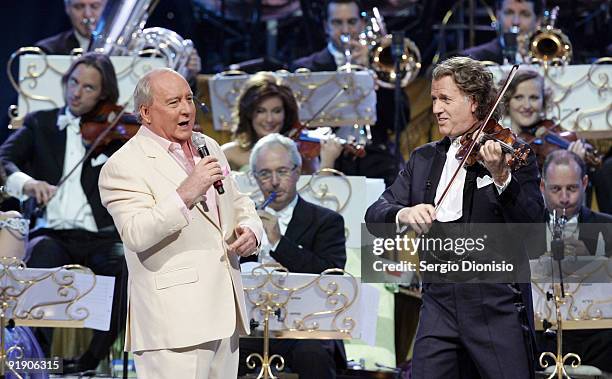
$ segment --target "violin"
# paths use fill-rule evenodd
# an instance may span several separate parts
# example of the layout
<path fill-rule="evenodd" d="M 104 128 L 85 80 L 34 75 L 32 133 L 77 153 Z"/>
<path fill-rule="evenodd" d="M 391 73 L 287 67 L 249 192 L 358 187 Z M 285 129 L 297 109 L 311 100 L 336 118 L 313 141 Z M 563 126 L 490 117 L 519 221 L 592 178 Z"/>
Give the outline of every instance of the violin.
<path fill-rule="evenodd" d="M 489 119 L 482 130 L 477 141 L 473 142 L 474 138 L 474 132 L 465 133 L 461 139 L 461 147 L 457 153 L 456 158 L 461 161 L 465 158 L 465 165 L 470 166 L 478 162 L 478 156 L 480 148 L 487 140 L 492 140 L 500 143 L 503 152 L 512 155 L 507 163 L 510 168 L 514 171 L 523 166 L 527 166 L 527 159 L 531 150 L 529 144 L 525 143 L 520 143 L 516 148 L 514 146 L 518 138 L 516 134 L 514 134 L 510 128 L 506 128 L 501 125 L 494 119 Z M 474 142 L 474 146 L 470 152 L 470 147 Z"/>
<path fill-rule="evenodd" d="M 307 129 L 306 124 L 297 123 L 288 134 L 288 137 L 294 140 L 298 146 L 298 150 L 303 158 L 310 160 L 317 158 L 320 154 L 321 146 L 321 138 L 317 138 L 310 136 L 306 130 Z M 354 141 L 349 141 L 342 139 L 338 139 L 344 150 L 344 153 L 355 157 L 362 158 L 366 155 L 365 147 L 363 144 L 359 144 Z"/>
<path fill-rule="evenodd" d="M 576 132 L 564 130 L 559 124 L 549 119 L 545 119 L 540 121 L 533 126 L 523 129 L 520 134 L 520 137 L 530 144 L 536 155 L 538 160 L 539 168 L 543 167 L 544 162 L 548 154 L 553 151 L 559 149 L 568 149 L 570 143 L 579 140 Z M 588 167 L 597 168 L 602 164 L 602 158 L 598 151 L 590 144 L 585 143 L 585 153 L 584 160 Z"/>
<path fill-rule="evenodd" d="M 81 116 L 80 127 L 82 138 L 87 146 L 92 146 L 95 152 L 99 152 L 111 143 L 115 141 L 125 142 L 136 134 L 140 126 L 137 118 L 134 114 L 126 113 L 124 107 L 107 102 L 102 102 L 91 111 Z"/>

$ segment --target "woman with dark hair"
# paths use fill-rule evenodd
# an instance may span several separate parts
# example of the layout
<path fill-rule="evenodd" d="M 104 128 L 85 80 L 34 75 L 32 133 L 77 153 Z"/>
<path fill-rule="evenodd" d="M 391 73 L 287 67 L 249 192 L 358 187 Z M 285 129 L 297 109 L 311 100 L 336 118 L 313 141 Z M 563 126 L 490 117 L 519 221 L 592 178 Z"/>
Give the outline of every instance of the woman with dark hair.
<path fill-rule="evenodd" d="M 239 97 L 234 117 L 238 122 L 233 131 L 233 141 L 225 144 L 222 147 L 232 170 L 243 171 L 248 170 L 249 159 L 252 148 L 260 138 L 273 133 L 279 133 L 286 136 L 299 122 L 299 109 L 291 88 L 280 83 L 274 74 L 267 72 L 260 72 L 248 79 L 245 83 Z M 334 162 L 341 151 L 341 146 L 335 140 L 331 139 L 323 143 L 321 151 L 321 159 L 307 160 L 303 161 L 303 172 L 312 173 L 318 168 L 333 167 Z"/>

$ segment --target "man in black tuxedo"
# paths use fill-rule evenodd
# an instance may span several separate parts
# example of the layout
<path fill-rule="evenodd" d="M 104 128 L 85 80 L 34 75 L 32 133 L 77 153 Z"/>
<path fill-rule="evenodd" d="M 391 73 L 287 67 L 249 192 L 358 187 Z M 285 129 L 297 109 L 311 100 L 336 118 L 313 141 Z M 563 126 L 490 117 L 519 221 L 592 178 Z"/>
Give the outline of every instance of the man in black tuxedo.
<path fill-rule="evenodd" d="M 262 240 L 259 261 L 265 263 L 277 262 L 287 268 L 290 272 L 318 274 L 328 269 L 337 268 L 344 269 L 346 257 L 343 217 L 339 214 L 329 209 L 307 202 L 298 195 L 296 186 L 301 173 L 301 157 L 294 142 L 290 139 L 279 134 L 274 133 L 259 140 L 252 150 L 250 161 L 251 169 L 263 194 L 267 199 L 273 191 L 277 195 L 266 209 L 258 210 L 265 232 Z M 342 341 L 306 340 L 296 340 L 270 340 L 270 354 L 280 354 L 291 371 L 299 374 L 300 378 L 309 379 L 336 378 L 336 368 L 345 368 L 346 360 Z M 250 353 L 263 351 L 262 340 L 243 338 L 240 342 L 240 375 L 246 372 L 245 359 Z"/>
<path fill-rule="evenodd" d="M 448 223 L 523 223 L 538 222 L 543 219 L 543 202 L 538 186 L 539 180 L 535 155 L 530 153 L 524 166 L 514 171 L 510 170 L 499 143 L 489 140 L 479 148 L 479 164 L 460 169 L 447 197 L 440 203 L 442 195 L 459 164 L 455 156 L 459 149 L 461 137 L 486 117 L 494 101 L 496 92 L 492 74 L 479 62 L 467 57 L 455 57 L 442 62 L 434 68 L 431 93 L 434 113 L 443 139 L 417 148 L 396 180 L 367 211 L 365 219 L 369 229 L 375 233 L 374 223 L 409 227 L 419 234 L 428 232 L 434 222 L 436 227 Z M 533 360 L 534 356 L 533 323 L 529 278 L 523 283 L 428 283 L 429 272 L 423 276 L 423 302 L 415 345 L 412 372 L 414 378 L 529 378 L 534 376 Z M 511 245 L 517 261 L 526 261 L 527 257 L 519 239 L 508 238 L 502 244 Z"/>
<path fill-rule="evenodd" d="M 510 63 L 519 63 L 523 62 L 523 58 L 527 53 L 526 47 L 528 35 L 536 30 L 539 15 L 541 11 L 541 2 L 538 0 L 497 0 L 496 12 L 498 23 L 498 31 L 499 35 L 494 39 L 483 44 L 475 46 L 464 51 L 463 54 L 480 61 L 491 61 L 499 64 Z"/>
<path fill-rule="evenodd" d="M 126 301 L 124 281 L 127 277 L 122 244 L 111 217 L 101 203 L 98 187 L 98 179 L 101 167 L 111 154 L 120 147 L 120 143 L 110 143 L 81 162 L 91 141 L 84 141 L 80 129 L 80 120 L 102 102 L 116 104 L 119 94 L 115 72 L 111 62 L 107 56 L 90 52 L 76 59 L 62 78 L 62 84 L 66 106 L 56 109 L 39 111 L 28 114 L 25 118 L 23 127 L 14 132 L 0 148 L 0 158 L 8 175 L 6 187 L 9 194 L 32 205 L 44 211 L 44 216 L 36 220 L 36 228 L 30 234 L 30 240 L 27 246 L 28 267 L 47 268 L 76 263 L 89 267 L 97 274 L 116 277 L 110 328 L 109 332 L 95 331 L 89 348 L 78 360 L 64 363 L 64 373 L 95 369 L 100 360 L 106 356 L 124 322 Z M 50 352 L 52 329 L 41 329 L 37 336 L 47 356 Z"/>
<path fill-rule="evenodd" d="M 612 215 L 593 211 L 584 206 L 585 193 L 588 183 L 585 164 L 579 156 L 572 152 L 565 150 L 556 150 L 548 155 L 543 166 L 541 188 L 548 212 L 548 219 L 553 220 L 552 214 L 554 210 L 558 216 L 565 214 L 568 221 L 564 228 L 564 251 L 567 256 L 603 256 L 612 257 Z M 609 358 L 612 354 L 612 331 L 604 329 L 594 330 L 571 330 L 563 332 L 563 353 L 575 353 L 579 355 L 583 364 L 595 366 L 607 372 L 612 372 L 612 362 Z M 542 351 L 556 351 L 556 338 L 545 338 L 542 333 L 538 333 L 538 337 Z M 550 251 L 550 235 L 546 236 L 546 229 L 539 233 L 538 255 L 545 251 Z"/>
<path fill-rule="evenodd" d="M 88 49 L 92 33 L 105 7 L 107 0 L 64 0 L 66 13 L 69 18 L 72 25 L 72 29 L 44 39 L 36 43 L 35 46 L 40 47 L 46 54 L 59 55 L 69 55 L 76 48 L 82 48 L 85 52 Z"/>
<path fill-rule="evenodd" d="M 336 71 L 338 67 L 346 64 L 343 45 L 340 39 L 341 34 L 350 34 L 351 63 L 365 67 L 369 67 L 369 53 L 367 47 L 359 43 L 359 34 L 364 30 L 365 24 L 360 14 L 362 6 L 358 0 L 332 0 L 327 3 L 325 15 L 325 30 L 328 37 L 328 44 L 324 49 L 292 62 L 289 69 L 293 71 L 299 68 L 306 68 L 312 71 Z M 390 139 L 389 134 L 394 131 L 394 121 L 395 107 L 394 90 L 381 87 L 376 90 L 377 98 L 377 123 L 371 127 L 372 141 L 366 148 L 367 155 L 363 158 L 356 158 L 344 155 L 336 159 L 334 168 L 348 175 L 359 175 L 384 179 L 387 186 L 392 183 L 398 171 L 398 165 Z M 406 95 L 402 90 L 402 103 L 405 121 L 410 120 L 410 112 Z M 336 158 L 342 150 L 338 148 Z"/>

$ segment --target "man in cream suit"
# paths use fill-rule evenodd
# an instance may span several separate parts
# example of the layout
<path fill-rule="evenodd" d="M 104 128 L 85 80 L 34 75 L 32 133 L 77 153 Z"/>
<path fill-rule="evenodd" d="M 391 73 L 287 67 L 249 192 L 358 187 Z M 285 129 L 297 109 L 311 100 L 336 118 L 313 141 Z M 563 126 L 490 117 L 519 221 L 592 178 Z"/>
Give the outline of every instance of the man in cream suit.
<path fill-rule="evenodd" d="M 171 69 L 158 69 L 147 74 L 139 82 L 134 93 L 135 105 L 143 125 L 137 134 L 109 159 L 102 170 L 99 183 L 102 201 L 112 216 L 124 244 L 129 273 L 129 299 L 126 342 L 126 350 L 134 352 L 138 378 L 236 378 L 238 363 L 238 333 L 247 334 L 248 324 L 239 269 L 239 258 L 254 253 L 264 231 L 250 199 L 237 191 L 235 183 L 223 175 L 228 173 L 228 163 L 215 140 L 204 137 L 211 155 L 201 159 L 191 141 L 195 110 L 192 93 L 186 81 Z M 226 193 L 219 195 L 212 184 L 221 179 Z"/>

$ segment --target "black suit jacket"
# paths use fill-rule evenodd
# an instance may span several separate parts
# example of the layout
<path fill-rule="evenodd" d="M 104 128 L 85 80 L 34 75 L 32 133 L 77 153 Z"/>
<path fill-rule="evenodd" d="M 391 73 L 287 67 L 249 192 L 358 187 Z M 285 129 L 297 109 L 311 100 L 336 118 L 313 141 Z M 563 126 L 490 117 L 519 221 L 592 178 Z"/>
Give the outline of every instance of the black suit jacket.
<path fill-rule="evenodd" d="M 600 233 L 603 237 L 605 246 L 605 255 L 612 258 L 612 215 L 593 211 L 583 205 L 579 211 L 578 218 L 579 230 L 578 235 L 578 239 L 583 242 L 591 255 L 596 254 L 598 240 Z M 548 251 L 547 240 L 547 223 L 538 226 L 538 229 L 531 234 L 528 239 L 529 259 L 537 259 L 543 254 Z M 549 221 L 549 215 L 546 215 L 546 221 Z"/>
<path fill-rule="evenodd" d="M 499 38 L 495 38 L 495 39 L 483 44 L 475 46 L 464 51 L 463 54 L 477 60 L 482 61 L 491 61 L 502 65 L 504 61 L 502 49 Z"/>
<path fill-rule="evenodd" d="M 511 182 L 503 192 L 499 195 L 494 183 L 477 189 L 476 178 L 489 174 L 487 170 L 478 164 L 467 169 L 463 195 L 463 212 L 462 221 L 468 223 L 541 223 L 544 219 L 544 203 L 539 188 L 540 179 L 534 152 L 530 152 L 526 165 L 511 173 Z M 412 153 L 405 169 L 400 172 L 396 180 L 366 212 L 365 219 L 368 229 L 375 235 L 380 234 L 381 229 L 368 223 L 392 225 L 394 230 L 396 214 L 403 208 L 423 203 L 433 204 L 437 188 L 446 159 L 446 154 L 450 145 L 450 139 L 446 137 L 439 141 L 429 143 L 418 148 Z M 531 288 L 529 283 L 519 283 L 523 303 L 526 309 L 526 316 L 532 341 L 535 341 Z M 501 243 L 508 244 L 507 249 L 516 251 L 516 262 L 528 268 L 527 251 L 521 238 L 507 238 Z"/>
<path fill-rule="evenodd" d="M 270 255 L 278 262 L 292 272 L 318 274 L 329 268 L 344 268 L 346 261 L 346 241 L 344 231 L 344 221 L 341 215 L 329 209 L 308 202 L 299 197 L 294 210 L 293 215 L 285 233 L 281 238 L 276 250 L 272 251 Z M 243 259 L 243 261 L 251 261 L 256 260 L 256 255 Z"/>
<path fill-rule="evenodd" d="M 493 184 L 477 189 L 476 178 L 489 175 L 487 170 L 479 164 L 468 167 L 463 196 L 463 221 L 474 223 L 531 223 L 542 222 L 544 217 L 544 203 L 539 188 L 539 174 L 534 153 L 530 152 L 527 165 L 512 172 L 511 180 L 507 188 L 500 195 Z M 365 218 L 366 223 L 395 223 L 396 214 L 403 208 L 423 203 L 433 204 L 436 191 L 446 159 L 446 153 L 450 145 L 450 139 L 447 137 L 441 140 L 424 145 L 413 151 L 405 169 L 401 171 L 392 186 L 385 191 L 377 201 L 368 208 Z"/>
<path fill-rule="evenodd" d="M 28 114 L 25 118 L 23 126 L 12 134 L 0 147 L 0 158 L 8 175 L 21 171 L 38 180 L 42 180 L 54 185 L 58 183 L 63 173 L 66 142 L 66 130 L 60 131 L 57 126 L 57 117 L 64 112 L 64 108 L 39 111 Z M 112 218 L 101 203 L 98 185 L 98 179 L 102 165 L 92 166 L 92 160 L 98 158 L 101 153 L 109 157 L 120 147 L 120 143 L 113 143 L 98 154 L 94 154 L 84 162 L 81 175 L 81 184 L 92 210 L 98 229 L 100 229 L 114 225 Z"/>
<path fill-rule="evenodd" d="M 46 54 L 55 55 L 69 55 L 73 49 L 81 47 L 74 33 L 75 33 L 73 29 L 47 38 L 37 42 L 35 45 L 43 50 Z"/>

